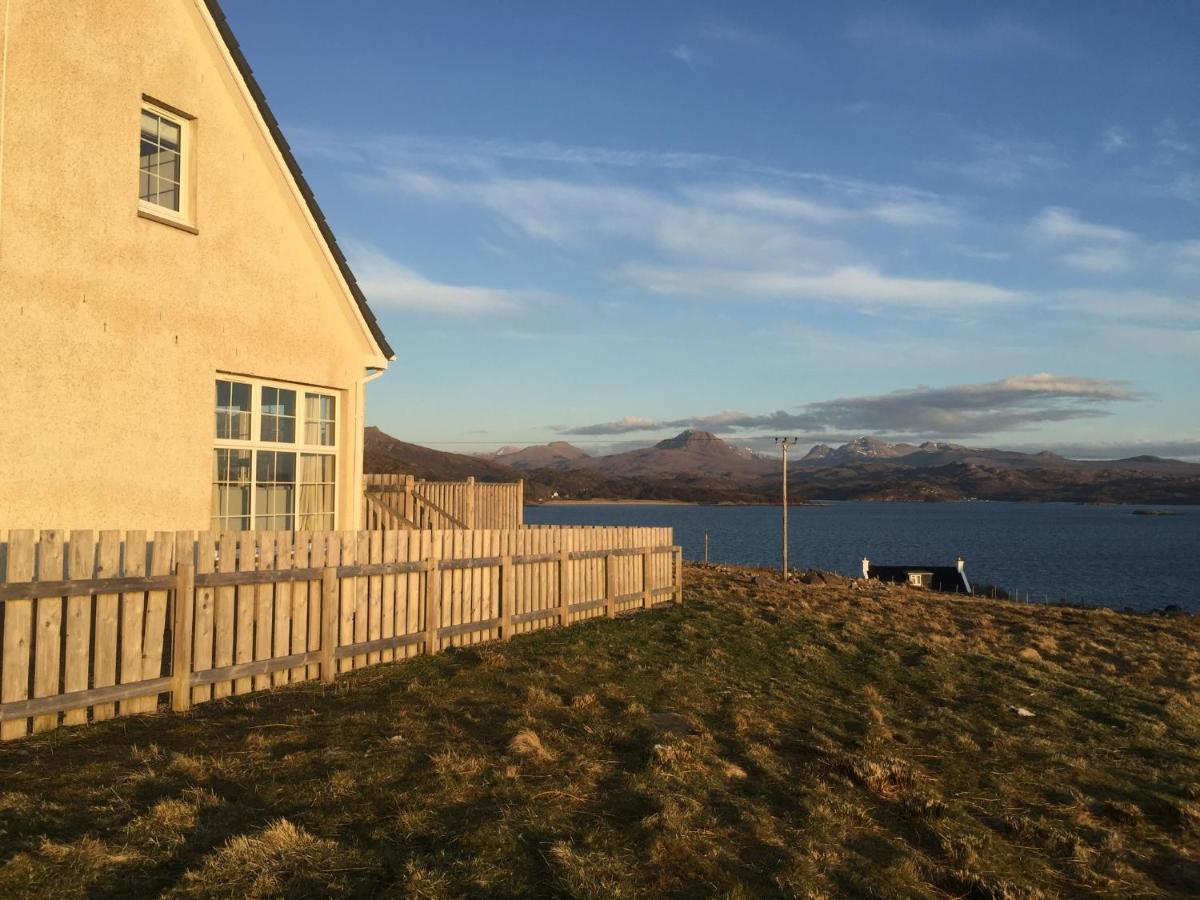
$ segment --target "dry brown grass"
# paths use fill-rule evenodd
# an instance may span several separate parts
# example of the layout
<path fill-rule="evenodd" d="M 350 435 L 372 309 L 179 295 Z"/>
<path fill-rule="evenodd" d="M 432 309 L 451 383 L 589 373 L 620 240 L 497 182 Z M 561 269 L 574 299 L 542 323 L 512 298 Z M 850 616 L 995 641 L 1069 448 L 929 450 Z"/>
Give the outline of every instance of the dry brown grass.
<path fill-rule="evenodd" d="M 829 584 L 786 585 L 767 573 L 689 566 L 685 605 L 361 671 L 328 688 L 313 684 L 203 705 L 187 716 L 123 719 L 0 746 L 0 896 L 574 896 L 881 897 L 1196 896 L 1200 889 L 1200 622 L 957 598 L 831 579 Z"/>

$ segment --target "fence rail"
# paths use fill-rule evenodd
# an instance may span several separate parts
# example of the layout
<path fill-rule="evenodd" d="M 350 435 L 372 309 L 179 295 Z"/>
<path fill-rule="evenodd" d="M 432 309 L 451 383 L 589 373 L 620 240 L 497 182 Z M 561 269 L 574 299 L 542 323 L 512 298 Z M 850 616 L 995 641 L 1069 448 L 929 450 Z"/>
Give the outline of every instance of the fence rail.
<path fill-rule="evenodd" d="M 310 679 L 332 680 L 336 674 L 386 661 L 602 616 L 612 616 L 682 599 L 682 558 L 670 528 L 582 528 L 401 530 L 332 533 L 242 532 L 106 532 L 14 531 L 0 537 L 0 739 L 12 739 L 66 725 L 155 711 L 168 695 L 172 709 Z"/>
<path fill-rule="evenodd" d="M 398 528 L 435 529 L 497 529 L 518 528 L 523 525 L 524 485 L 522 481 L 506 483 L 476 482 L 472 477 L 462 482 L 442 482 L 418 481 L 413 476 L 389 474 L 366 474 L 363 481 L 365 497 L 363 526 L 370 530 L 386 530 Z"/>

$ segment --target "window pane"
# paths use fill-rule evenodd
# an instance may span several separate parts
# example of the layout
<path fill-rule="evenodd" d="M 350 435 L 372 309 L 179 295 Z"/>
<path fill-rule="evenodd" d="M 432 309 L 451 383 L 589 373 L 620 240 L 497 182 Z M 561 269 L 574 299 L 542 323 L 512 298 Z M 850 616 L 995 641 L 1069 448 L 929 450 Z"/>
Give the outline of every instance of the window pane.
<path fill-rule="evenodd" d="M 276 417 L 264 415 L 261 421 L 261 440 L 273 442 L 277 440 L 277 424 L 278 420 Z"/>
<path fill-rule="evenodd" d="M 278 434 L 276 439 L 280 442 L 291 443 L 295 443 L 295 422 L 294 418 L 284 418 L 282 417 L 278 419 Z"/>
<path fill-rule="evenodd" d="M 283 483 L 294 483 L 296 471 L 296 454 L 292 453 L 276 453 L 276 473 L 275 481 Z"/>
<path fill-rule="evenodd" d="M 165 149 L 174 150 L 178 150 L 180 141 L 180 126 L 165 119 L 160 119 L 159 128 L 159 142 Z"/>
<path fill-rule="evenodd" d="M 296 392 L 291 390 L 286 390 L 280 389 L 278 392 L 278 399 L 281 409 L 281 414 L 286 416 L 295 417 L 296 397 Z"/>
<path fill-rule="evenodd" d="M 179 208 L 178 201 L 178 191 L 172 187 L 167 190 L 160 190 L 157 196 L 157 204 L 177 212 Z M 160 182 L 160 185 L 165 185 L 167 182 Z"/>
<path fill-rule="evenodd" d="M 143 110 L 141 116 L 141 129 L 143 137 L 152 142 L 156 141 L 158 136 L 158 116 Z"/>
<path fill-rule="evenodd" d="M 219 380 L 216 383 L 216 436 L 221 439 L 249 440 L 250 435 L 249 430 L 250 420 L 249 403 L 250 397 L 249 384 Z"/>

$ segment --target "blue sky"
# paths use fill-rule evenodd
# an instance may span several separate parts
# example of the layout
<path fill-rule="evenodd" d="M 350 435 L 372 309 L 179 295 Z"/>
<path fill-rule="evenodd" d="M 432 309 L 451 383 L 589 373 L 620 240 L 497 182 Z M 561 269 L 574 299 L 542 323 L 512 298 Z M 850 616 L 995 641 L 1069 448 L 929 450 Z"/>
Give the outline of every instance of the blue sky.
<path fill-rule="evenodd" d="M 1200 76 L 1200 5 L 1188 2 L 644 4 L 341 3 L 225 0 L 228 18 L 399 357 L 370 391 L 368 419 L 402 439 L 466 451 L 566 438 L 595 451 L 643 443 L 694 425 L 744 440 L 785 432 L 831 443 L 860 433 L 1104 456 L 1143 452 L 1200 457 Z"/>

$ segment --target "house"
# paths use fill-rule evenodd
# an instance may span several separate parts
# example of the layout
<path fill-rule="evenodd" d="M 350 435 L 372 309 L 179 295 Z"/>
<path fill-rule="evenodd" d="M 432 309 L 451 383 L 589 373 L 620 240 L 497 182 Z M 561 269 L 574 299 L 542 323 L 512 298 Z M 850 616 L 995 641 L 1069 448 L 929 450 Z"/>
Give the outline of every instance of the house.
<path fill-rule="evenodd" d="M 351 272 L 215 0 L 122 0 L 121 4 L 38 0 L 6 0 L 0 45 L 0 365 L 4 378 L 0 460 L 0 528 L 318 529 L 359 527 L 365 386 L 395 357 Z"/>
<path fill-rule="evenodd" d="M 870 579 L 951 593 L 972 593 L 972 589 L 965 572 L 965 561 L 959 556 L 955 566 L 900 565 L 886 566 L 875 565 L 866 558 L 862 559 L 862 578 Z"/>

